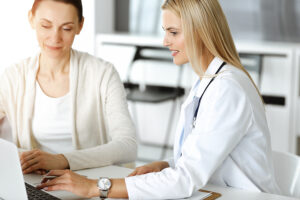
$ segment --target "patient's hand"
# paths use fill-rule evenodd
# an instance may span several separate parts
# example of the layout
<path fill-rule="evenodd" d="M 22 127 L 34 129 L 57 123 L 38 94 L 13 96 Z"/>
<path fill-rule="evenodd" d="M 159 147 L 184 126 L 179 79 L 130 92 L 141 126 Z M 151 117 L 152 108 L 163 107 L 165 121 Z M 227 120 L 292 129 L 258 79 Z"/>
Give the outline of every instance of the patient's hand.
<path fill-rule="evenodd" d="M 42 169 L 39 169 L 33 172 L 33 173 L 41 175 L 44 175 L 48 173 L 50 171 Z"/>
<path fill-rule="evenodd" d="M 65 169 L 69 167 L 69 164 L 66 158 L 61 154 L 52 154 L 36 149 L 34 150 L 28 151 L 20 153 L 20 158 L 22 170 L 24 174 L 26 174 L 34 172 L 36 173 L 41 172 L 44 170 L 61 169 Z"/>
<path fill-rule="evenodd" d="M 130 174 L 128 176 L 142 175 L 143 174 L 154 172 L 158 172 L 164 169 L 165 168 L 169 167 L 169 166 L 168 162 L 162 161 L 156 161 L 158 162 L 153 162 L 140 167 L 138 167 Z"/>

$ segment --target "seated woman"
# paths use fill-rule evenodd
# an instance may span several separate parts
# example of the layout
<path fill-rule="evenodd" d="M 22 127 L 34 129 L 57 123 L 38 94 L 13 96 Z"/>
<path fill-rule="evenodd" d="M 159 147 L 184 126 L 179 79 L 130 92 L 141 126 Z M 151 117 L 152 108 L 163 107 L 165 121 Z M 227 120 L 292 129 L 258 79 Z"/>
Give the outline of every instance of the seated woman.
<path fill-rule="evenodd" d="M 137 168 L 130 176 L 123 179 L 115 179 L 101 178 L 97 180 L 88 179 L 68 170 L 55 170 L 48 173 L 59 177 L 52 180 L 44 180 L 39 188 L 46 187 L 48 191 L 55 190 L 67 190 L 86 197 L 96 196 L 137 199 L 173 199 L 189 197 L 196 190 L 200 189 L 209 183 L 226 187 L 233 187 L 253 191 L 259 191 L 271 193 L 280 193 L 274 176 L 269 132 L 265 115 L 264 105 L 260 94 L 248 73 L 241 64 L 225 17 L 217 0 L 165 0 L 163 7 L 163 28 L 165 32 L 164 45 L 169 48 L 172 53 L 174 64 L 181 65 L 189 62 L 199 78 L 192 88 L 182 108 L 177 132 L 175 137 L 174 158 L 168 162 L 156 162 Z"/>
<path fill-rule="evenodd" d="M 40 53 L 6 69 L 0 79 L 0 119 L 6 116 L 12 128 L 13 136 L 13 142 L 20 148 L 31 151 L 23 152 L 20 157 L 23 173 L 29 173 L 34 172 L 43 173 L 47 170 L 69 168 L 73 170 L 97 167 L 114 164 L 127 163 L 135 160 L 137 148 L 134 127 L 127 106 L 125 90 L 117 72 L 111 64 L 88 54 L 73 50 L 72 46 L 75 36 L 80 33 L 84 23 L 81 0 L 35 0 L 29 15 L 29 20 L 32 27 L 36 32 L 37 38 L 40 48 Z"/>

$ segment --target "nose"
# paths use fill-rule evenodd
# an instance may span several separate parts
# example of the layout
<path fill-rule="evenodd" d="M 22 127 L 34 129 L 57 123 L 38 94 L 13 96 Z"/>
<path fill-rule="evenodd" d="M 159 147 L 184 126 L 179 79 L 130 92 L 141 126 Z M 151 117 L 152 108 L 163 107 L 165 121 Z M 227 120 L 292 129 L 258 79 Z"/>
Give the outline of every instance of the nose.
<path fill-rule="evenodd" d="M 166 47 L 170 46 L 170 42 L 168 38 L 167 39 L 167 35 L 165 35 L 164 38 L 163 42 L 163 46 L 167 46 Z"/>
<path fill-rule="evenodd" d="M 54 29 L 52 33 L 52 38 L 51 36 L 52 42 L 57 43 L 59 43 L 61 40 L 61 31 L 58 29 Z"/>

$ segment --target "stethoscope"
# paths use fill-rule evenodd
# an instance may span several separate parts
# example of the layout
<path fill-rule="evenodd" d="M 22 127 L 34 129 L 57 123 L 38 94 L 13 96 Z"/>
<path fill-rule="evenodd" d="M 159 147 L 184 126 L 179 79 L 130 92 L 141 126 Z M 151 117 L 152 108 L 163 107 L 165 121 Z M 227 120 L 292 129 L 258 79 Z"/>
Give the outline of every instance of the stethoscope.
<path fill-rule="evenodd" d="M 199 108 L 201 101 L 202 98 L 204 94 L 209 86 L 213 81 L 215 78 L 214 76 L 210 81 L 206 87 L 204 91 L 200 97 L 198 102 L 197 107 L 194 114 L 192 127 L 195 128 L 196 122 L 197 117 Z M 218 74 L 223 67 L 225 64 L 226 66 L 226 62 L 223 62 L 222 64 L 218 69 L 215 74 L 216 75 Z"/>

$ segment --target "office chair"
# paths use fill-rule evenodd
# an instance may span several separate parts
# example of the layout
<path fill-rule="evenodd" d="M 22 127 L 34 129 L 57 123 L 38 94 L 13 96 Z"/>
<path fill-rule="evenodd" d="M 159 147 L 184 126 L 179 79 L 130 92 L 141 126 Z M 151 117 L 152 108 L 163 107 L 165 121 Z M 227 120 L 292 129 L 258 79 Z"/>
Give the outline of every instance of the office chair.
<path fill-rule="evenodd" d="M 282 195 L 296 197 L 300 198 L 300 157 L 296 155 L 290 153 L 273 151 L 272 153 L 273 157 L 273 162 L 274 166 L 275 176 L 276 179 L 280 189 L 281 189 Z"/>
<path fill-rule="evenodd" d="M 156 85 L 146 84 L 142 87 L 141 84 L 133 83 L 131 80 L 131 74 L 132 68 L 135 62 L 139 60 L 147 60 L 164 62 L 168 62 L 168 63 L 172 62 L 172 58 L 168 58 L 160 56 L 148 56 L 143 53 L 143 51 L 148 50 L 154 51 L 157 50 L 161 51 L 165 51 L 167 49 L 160 47 L 155 47 L 137 46 L 135 54 L 127 72 L 127 81 L 123 83 L 127 93 L 127 100 L 132 102 L 133 104 L 132 110 L 134 119 L 137 119 L 137 113 L 135 108 L 134 103 L 139 102 L 146 103 L 150 103 L 154 104 L 168 101 L 172 101 L 172 107 L 169 116 L 166 132 L 164 136 L 161 155 L 160 154 L 160 159 L 163 159 L 166 155 L 168 147 L 168 143 L 170 136 L 171 128 L 172 128 L 175 109 L 177 104 L 177 100 L 184 95 L 184 88 L 180 87 L 181 80 L 182 74 L 182 66 L 178 66 L 179 68 L 179 73 L 177 81 L 177 86 L 175 87 Z M 145 144 L 152 146 L 158 146 L 153 144 Z M 150 161 L 146 159 L 139 159 L 141 160 Z M 140 139 L 138 140 L 143 144 Z"/>

